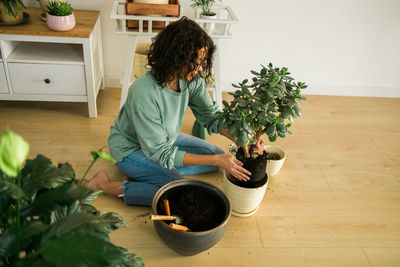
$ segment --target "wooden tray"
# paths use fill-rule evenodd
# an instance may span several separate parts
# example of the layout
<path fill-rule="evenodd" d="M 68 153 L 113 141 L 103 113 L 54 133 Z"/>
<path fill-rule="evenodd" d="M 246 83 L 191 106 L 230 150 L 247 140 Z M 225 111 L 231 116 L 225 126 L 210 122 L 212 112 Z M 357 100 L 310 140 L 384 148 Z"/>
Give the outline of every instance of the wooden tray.
<path fill-rule="evenodd" d="M 127 0 L 126 5 L 126 14 L 133 15 L 157 15 L 166 16 L 179 17 L 180 13 L 180 4 L 179 0 L 169 0 L 169 4 L 144 4 L 132 2 L 135 0 Z"/>
<path fill-rule="evenodd" d="M 126 13 L 129 15 L 136 15 L 153 16 L 151 15 L 174 17 L 179 17 L 180 13 L 180 4 L 179 0 L 169 0 L 169 4 L 144 4 L 132 2 L 135 0 L 127 0 L 126 5 Z M 152 21 L 152 31 L 157 32 L 166 27 L 164 21 Z M 139 20 L 127 20 L 127 28 L 131 30 L 139 30 Z M 148 31 L 148 21 L 143 21 L 143 31 Z"/>

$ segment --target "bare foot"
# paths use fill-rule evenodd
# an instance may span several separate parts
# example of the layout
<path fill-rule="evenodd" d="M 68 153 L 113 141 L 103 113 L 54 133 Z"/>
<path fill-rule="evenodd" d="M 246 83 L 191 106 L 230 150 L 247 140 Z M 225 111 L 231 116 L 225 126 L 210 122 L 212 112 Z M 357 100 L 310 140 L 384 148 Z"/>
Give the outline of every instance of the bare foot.
<path fill-rule="evenodd" d="M 111 181 L 107 174 L 103 171 L 99 171 L 96 175 L 93 176 L 91 180 L 84 182 L 83 185 L 92 189 L 96 191 L 101 190 L 103 190 L 104 187 L 103 186 L 104 184 Z"/>

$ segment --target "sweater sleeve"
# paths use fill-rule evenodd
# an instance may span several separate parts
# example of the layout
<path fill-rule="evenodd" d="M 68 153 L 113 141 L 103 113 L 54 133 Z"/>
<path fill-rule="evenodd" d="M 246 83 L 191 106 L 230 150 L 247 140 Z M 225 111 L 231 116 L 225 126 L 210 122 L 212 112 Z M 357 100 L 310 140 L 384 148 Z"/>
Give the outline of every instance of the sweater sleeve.
<path fill-rule="evenodd" d="M 194 82 L 195 86 L 190 91 L 189 105 L 194 115 L 200 124 L 202 126 L 206 128 L 209 134 L 218 133 L 220 132 L 222 126 L 219 122 L 218 117 L 220 109 L 217 103 L 212 100 L 206 88 L 204 78 L 199 78 L 197 82 Z"/>
<path fill-rule="evenodd" d="M 147 98 L 142 98 L 133 105 L 133 118 L 135 130 L 140 144 L 141 149 L 145 156 L 154 161 L 159 163 L 163 167 L 170 169 L 176 166 L 183 166 L 183 161 L 184 151 L 178 149 L 178 147 L 173 145 L 174 141 L 169 138 L 163 125 L 160 112 L 157 105 L 151 97 L 145 97 Z"/>

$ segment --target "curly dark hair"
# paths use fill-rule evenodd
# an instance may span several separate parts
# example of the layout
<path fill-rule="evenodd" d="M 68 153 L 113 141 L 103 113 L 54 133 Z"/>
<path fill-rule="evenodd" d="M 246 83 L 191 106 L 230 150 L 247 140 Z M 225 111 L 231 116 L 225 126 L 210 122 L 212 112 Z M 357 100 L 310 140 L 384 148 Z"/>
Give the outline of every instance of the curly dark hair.
<path fill-rule="evenodd" d="M 207 52 L 202 71 L 199 75 L 204 78 L 209 78 L 211 73 L 213 58 L 216 47 L 209 35 L 195 22 L 184 16 L 179 20 L 170 24 L 157 35 L 150 48 L 147 60 L 152 69 L 152 73 L 158 84 L 163 85 L 177 78 L 184 78 L 191 72 L 195 70 L 197 64 L 198 52 L 201 48 L 206 48 Z"/>

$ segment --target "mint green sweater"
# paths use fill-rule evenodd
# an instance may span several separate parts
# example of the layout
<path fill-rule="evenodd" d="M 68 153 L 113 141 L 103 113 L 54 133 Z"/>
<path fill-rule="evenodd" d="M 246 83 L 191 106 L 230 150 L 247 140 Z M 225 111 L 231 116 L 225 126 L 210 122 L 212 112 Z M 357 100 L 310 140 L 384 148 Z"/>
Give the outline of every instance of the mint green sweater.
<path fill-rule="evenodd" d="M 183 166 L 183 161 L 184 151 L 180 150 L 173 144 L 181 130 L 183 118 L 188 106 L 191 108 L 196 118 L 201 125 L 207 129 L 210 134 L 219 132 L 222 127 L 218 124 L 217 113 L 220 110 L 217 104 L 212 101 L 206 89 L 204 79 L 199 78 L 196 82 L 189 83 L 183 80 L 179 81 L 181 92 L 177 92 L 165 87 L 157 85 L 156 81 L 149 71 L 136 80 L 130 87 L 127 99 L 113 125 L 110 129 L 110 134 L 108 142 L 111 155 L 118 161 L 122 161 L 124 157 L 137 150 L 141 149 L 144 154 L 150 159 L 158 163 L 162 166 L 170 169 L 176 166 Z"/>

